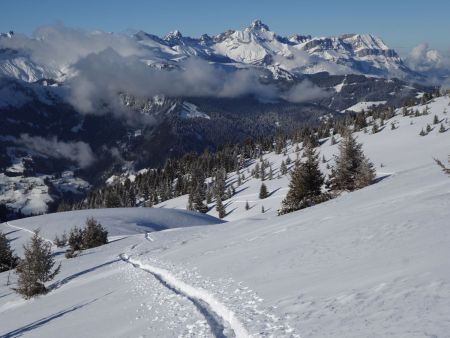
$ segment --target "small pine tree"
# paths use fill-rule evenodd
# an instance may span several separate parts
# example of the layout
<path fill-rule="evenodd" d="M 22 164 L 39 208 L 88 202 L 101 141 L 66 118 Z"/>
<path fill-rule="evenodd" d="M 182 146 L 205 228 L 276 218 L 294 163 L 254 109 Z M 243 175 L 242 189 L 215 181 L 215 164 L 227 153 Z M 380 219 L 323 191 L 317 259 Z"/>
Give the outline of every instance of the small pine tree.
<path fill-rule="evenodd" d="M 266 185 L 263 183 L 262 183 L 260 188 L 259 197 L 260 199 L 264 199 L 268 197 L 268 193 Z"/>
<path fill-rule="evenodd" d="M 63 247 L 67 244 L 68 238 L 67 239 L 67 234 L 64 232 L 62 236 L 60 237 L 57 235 L 55 235 L 55 237 L 53 241 L 54 245 L 58 247 L 58 248 L 62 248 Z"/>
<path fill-rule="evenodd" d="M 426 132 L 429 133 L 433 130 L 432 129 L 431 126 L 428 124 L 427 123 Z"/>
<path fill-rule="evenodd" d="M 219 216 L 219 218 L 223 219 L 226 215 L 226 211 L 225 207 L 222 202 L 222 200 L 220 196 L 217 196 L 216 199 L 216 211 L 218 212 Z"/>
<path fill-rule="evenodd" d="M 375 170 L 372 163 L 366 158 L 364 157 L 358 167 L 356 171 L 355 178 L 355 188 L 357 189 L 365 187 L 371 184 L 371 183 L 375 178 Z"/>
<path fill-rule="evenodd" d="M 347 190 L 351 191 L 357 188 L 362 188 L 361 184 L 364 180 L 362 179 L 357 183 L 359 172 L 365 172 L 371 166 L 365 156 L 362 150 L 362 144 L 356 142 L 356 140 L 349 131 L 343 140 L 339 147 L 339 152 L 338 156 L 335 156 L 335 165 L 332 169 L 330 180 L 330 188 L 333 190 Z M 363 167 L 365 167 L 363 171 Z"/>
<path fill-rule="evenodd" d="M 78 252 L 82 250 L 83 244 L 83 230 L 77 227 L 75 227 L 70 230 L 68 239 L 68 243 L 69 247 L 66 252 L 65 256 L 67 257 L 65 258 L 70 258 L 74 257 L 77 253 Z"/>
<path fill-rule="evenodd" d="M 288 171 L 286 164 L 283 159 L 280 166 L 280 171 L 282 175 L 286 175 Z"/>
<path fill-rule="evenodd" d="M 265 213 L 265 209 L 263 204 L 261 207 L 261 213 Z"/>
<path fill-rule="evenodd" d="M 372 127 L 372 134 L 374 134 L 378 132 L 379 130 L 379 129 L 378 125 L 375 121 Z"/>
<path fill-rule="evenodd" d="M 434 123 L 435 125 L 440 123 L 439 119 L 437 115 L 434 115 L 433 121 L 433 125 Z"/>
<path fill-rule="evenodd" d="M 99 222 L 92 217 L 91 217 L 86 220 L 85 227 L 82 232 L 82 248 L 87 249 L 97 247 L 108 243 L 108 238 L 107 240 L 108 233 Z"/>
<path fill-rule="evenodd" d="M 425 136 L 428 134 L 422 129 L 424 128 L 422 128 L 419 134 L 421 136 Z"/>
<path fill-rule="evenodd" d="M 319 168 L 318 153 L 317 155 L 312 147 L 305 148 L 306 160 L 304 163 L 297 163 L 291 175 L 291 180 L 289 184 L 289 190 L 286 197 L 282 203 L 282 208 L 279 214 L 284 214 L 304 208 L 314 204 L 319 200 L 318 196 L 321 196 L 321 188 L 324 182 L 324 178 Z"/>
<path fill-rule="evenodd" d="M 439 133 L 444 133 L 446 130 L 443 124 L 442 123 L 440 124 Z"/>
<path fill-rule="evenodd" d="M 250 206 L 247 200 L 245 206 L 245 210 L 247 210 L 247 212 L 250 208 Z"/>
<path fill-rule="evenodd" d="M 2 272 L 10 270 L 16 267 L 18 262 L 18 258 L 14 255 L 13 251 L 10 246 L 10 243 L 6 236 L 6 235 L 1 232 L 0 233 L 0 272 Z"/>
<path fill-rule="evenodd" d="M 47 289 L 45 283 L 51 280 L 59 273 L 61 265 L 59 265 L 53 270 L 55 263 L 51 250 L 51 244 L 47 242 L 39 236 L 39 231 L 36 231 L 28 244 L 24 246 L 24 257 L 17 266 L 18 280 L 18 286 L 16 290 L 19 293 L 26 299 L 46 293 Z"/>

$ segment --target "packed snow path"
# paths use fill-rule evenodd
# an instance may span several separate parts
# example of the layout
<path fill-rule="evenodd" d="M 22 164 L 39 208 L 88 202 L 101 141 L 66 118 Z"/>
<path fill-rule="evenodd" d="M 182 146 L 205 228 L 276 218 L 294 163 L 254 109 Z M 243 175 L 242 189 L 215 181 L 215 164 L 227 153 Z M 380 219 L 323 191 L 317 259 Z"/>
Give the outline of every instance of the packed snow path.
<path fill-rule="evenodd" d="M 184 296 L 190 300 L 199 310 L 205 317 L 213 333 L 217 337 L 230 337 L 243 338 L 251 336 L 233 312 L 220 302 L 211 294 L 205 290 L 196 288 L 179 280 L 168 271 L 139 261 L 124 254 L 120 254 L 120 258 L 124 261 L 131 264 L 135 267 L 150 273 L 165 286 L 176 293 Z M 228 334 L 227 325 L 232 332 Z"/>

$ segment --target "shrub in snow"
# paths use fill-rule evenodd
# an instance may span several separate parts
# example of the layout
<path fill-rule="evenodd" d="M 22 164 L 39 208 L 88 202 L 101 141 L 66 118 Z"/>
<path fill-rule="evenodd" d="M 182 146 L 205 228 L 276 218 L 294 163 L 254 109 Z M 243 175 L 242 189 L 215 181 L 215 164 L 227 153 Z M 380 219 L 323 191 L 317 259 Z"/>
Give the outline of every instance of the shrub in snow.
<path fill-rule="evenodd" d="M 99 222 L 92 217 L 86 220 L 85 227 L 82 229 L 75 227 L 70 231 L 68 240 L 69 248 L 66 252 L 66 258 L 71 258 L 77 255 L 78 252 L 82 250 L 97 247 L 108 243 L 108 238 L 107 240 L 108 233 Z"/>
<path fill-rule="evenodd" d="M 435 160 L 436 162 L 442 169 L 446 174 L 450 175 L 450 167 L 446 167 L 440 160 L 436 159 Z M 449 158 L 448 162 L 450 165 L 450 155 Z"/>
<path fill-rule="evenodd" d="M 10 246 L 9 240 L 7 239 L 6 235 L 1 232 L 0 233 L 0 272 L 2 272 L 10 270 L 16 267 L 18 262 L 18 258 L 14 255 L 13 251 Z"/>
<path fill-rule="evenodd" d="M 63 247 L 67 245 L 68 237 L 67 239 L 67 234 L 64 232 L 62 236 L 60 237 L 57 235 L 55 235 L 55 237 L 53 241 L 54 245 L 55 245 L 59 248 Z"/>
<path fill-rule="evenodd" d="M 108 233 L 101 224 L 96 221 L 93 217 L 87 219 L 85 227 L 82 232 L 82 248 L 87 249 L 97 247 L 108 243 L 108 238 L 107 240 Z"/>
<path fill-rule="evenodd" d="M 51 280 L 59 273 L 61 265 L 59 265 L 54 269 L 55 262 L 51 250 L 51 244 L 47 242 L 39 236 L 39 232 L 35 231 L 34 235 L 28 244 L 24 246 L 24 257 L 17 266 L 18 280 L 18 286 L 15 290 L 19 293 L 26 299 L 46 293 L 47 289 L 45 283 Z"/>

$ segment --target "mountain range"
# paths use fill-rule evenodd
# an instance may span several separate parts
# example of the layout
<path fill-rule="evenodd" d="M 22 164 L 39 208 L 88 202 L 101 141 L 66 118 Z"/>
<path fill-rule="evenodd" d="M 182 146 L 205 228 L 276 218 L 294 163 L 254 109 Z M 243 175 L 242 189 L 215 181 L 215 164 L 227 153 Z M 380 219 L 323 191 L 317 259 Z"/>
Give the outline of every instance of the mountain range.
<path fill-rule="evenodd" d="M 61 26 L 41 27 L 32 38 L 12 32 L 0 34 L 0 203 L 13 210 L 28 214 L 45 212 L 68 194 L 81 195 L 93 185 L 103 184 L 112 174 L 160 165 L 168 158 L 215 148 L 222 144 L 286 132 L 306 124 L 314 125 L 327 116 L 341 117 L 345 111 L 402 106 L 416 101 L 425 93 L 430 93 L 436 89 L 419 83 L 426 83 L 427 75 L 410 69 L 398 54 L 379 38 L 371 35 L 349 34 L 336 37 L 316 38 L 307 35 L 279 36 L 257 19 L 243 30 L 230 30 L 215 36 L 203 35 L 199 38 L 184 37 L 178 30 L 161 37 L 140 31 L 131 35 L 97 32 L 84 32 Z"/>
<path fill-rule="evenodd" d="M 298 74 L 312 74 L 322 72 L 327 72 L 332 75 L 357 74 L 422 81 L 426 78 L 426 74 L 421 74 L 410 69 L 395 50 L 391 49 L 378 37 L 368 34 L 348 34 L 331 37 L 312 37 L 308 35 L 293 35 L 289 37 L 280 36 L 270 30 L 268 26 L 259 20 L 255 20 L 243 30 L 230 30 L 214 36 L 205 34 L 198 38 L 185 37 L 177 30 L 161 37 L 140 31 L 130 36 L 129 39 L 138 43 L 140 58 L 146 63 L 153 66 L 172 65 L 185 58 L 194 56 L 208 61 L 235 67 L 261 67 L 270 71 L 275 78 L 282 77 L 289 79 Z M 44 78 L 62 78 L 70 67 L 70 63 L 62 64 L 48 64 L 35 61 L 28 48 L 1 48 L 0 73 L 31 82 Z M 13 32 L 1 34 L 0 39 L 19 40 Z M 34 40 L 35 45 L 45 40 L 39 38 Z M 90 35 L 100 34 L 93 31 Z M 9 45 L 3 41 L 0 45 Z"/>

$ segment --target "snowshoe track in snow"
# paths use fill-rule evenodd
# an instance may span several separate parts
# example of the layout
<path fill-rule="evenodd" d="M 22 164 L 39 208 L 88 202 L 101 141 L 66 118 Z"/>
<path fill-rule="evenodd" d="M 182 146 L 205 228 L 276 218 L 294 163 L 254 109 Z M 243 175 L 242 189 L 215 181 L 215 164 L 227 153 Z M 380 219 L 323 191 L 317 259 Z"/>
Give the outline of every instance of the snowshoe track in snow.
<path fill-rule="evenodd" d="M 191 286 L 178 279 L 168 271 L 148 264 L 143 263 L 124 254 L 118 255 L 123 261 L 128 263 L 139 269 L 147 272 L 154 276 L 159 282 L 170 290 L 189 299 L 196 307 L 205 318 L 210 326 L 211 330 L 215 337 L 221 338 L 234 337 L 238 338 L 251 337 L 251 336 L 233 312 L 220 302 L 211 294 L 205 290 Z"/>

